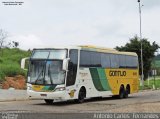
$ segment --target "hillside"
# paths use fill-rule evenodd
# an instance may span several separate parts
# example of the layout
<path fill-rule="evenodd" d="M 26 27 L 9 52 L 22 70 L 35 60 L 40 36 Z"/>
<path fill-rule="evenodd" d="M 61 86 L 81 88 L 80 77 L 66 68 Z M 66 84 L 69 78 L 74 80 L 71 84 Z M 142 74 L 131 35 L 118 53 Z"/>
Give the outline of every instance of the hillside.
<path fill-rule="evenodd" d="M 17 48 L 11 48 L 13 49 L 8 48 L 4 48 L 0 50 L 0 82 L 2 82 L 6 76 L 12 77 L 17 75 L 21 75 L 26 76 L 26 71 L 22 70 L 20 67 L 20 63 L 22 58 L 27 57 L 30 55 L 30 51 L 27 51 L 21 50 Z"/>

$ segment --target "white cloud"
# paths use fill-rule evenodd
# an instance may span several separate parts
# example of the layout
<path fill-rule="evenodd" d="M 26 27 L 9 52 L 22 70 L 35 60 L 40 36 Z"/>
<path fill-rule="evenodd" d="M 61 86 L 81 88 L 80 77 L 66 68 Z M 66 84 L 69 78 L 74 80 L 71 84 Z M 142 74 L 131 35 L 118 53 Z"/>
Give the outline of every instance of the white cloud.
<path fill-rule="evenodd" d="M 114 48 L 116 46 L 124 45 L 129 39 L 135 35 L 139 35 L 139 20 L 138 5 L 137 0 L 100 0 L 102 1 L 94 0 L 66 0 L 46 0 L 45 2 L 42 0 L 35 1 L 31 0 L 25 0 L 23 7 L 0 7 L 0 24 L 1 22 L 0 28 L 3 28 L 7 31 L 14 35 L 10 39 L 20 42 L 20 48 L 26 49 L 38 47 L 45 47 L 47 46 L 52 47 L 56 45 L 80 45 L 85 44 L 96 45 Z M 142 8 L 142 31 L 143 37 L 149 38 L 150 42 L 156 41 L 160 44 L 159 36 L 160 26 L 160 13 L 160 2 L 157 0 L 140 0 L 144 6 Z"/>
<path fill-rule="evenodd" d="M 9 40 L 19 42 L 19 48 L 27 50 L 30 49 L 41 47 L 45 46 L 44 45 L 42 40 L 39 40 L 41 39 L 36 36 L 37 35 L 30 34 L 28 35 L 17 35 L 10 37 L 9 36 Z"/>

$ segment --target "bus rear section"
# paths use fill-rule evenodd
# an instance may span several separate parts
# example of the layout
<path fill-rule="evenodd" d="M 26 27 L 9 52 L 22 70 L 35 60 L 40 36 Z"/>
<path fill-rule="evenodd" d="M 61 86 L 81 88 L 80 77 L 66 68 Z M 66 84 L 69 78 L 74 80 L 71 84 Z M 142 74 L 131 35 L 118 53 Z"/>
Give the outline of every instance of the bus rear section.
<path fill-rule="evenodd" d="M 84 74 L 83 78 L 81 75 L 81 79 L 85 79 L 83 80 L 89 83 L 85 83 L 87 92 L 86 97 L 99 97 L 112 96 L 116 96 L 120 98 L 127 98 L 129 94 L 138 92 L 139 82 L 139 76 L 138 61 L 138 57 L 136 53 L 124 52 L 119 52 L 115 50 L 103 50 L 96 48 L 83 48 L 80 52 L 80 56 L 79 73 Z"/>

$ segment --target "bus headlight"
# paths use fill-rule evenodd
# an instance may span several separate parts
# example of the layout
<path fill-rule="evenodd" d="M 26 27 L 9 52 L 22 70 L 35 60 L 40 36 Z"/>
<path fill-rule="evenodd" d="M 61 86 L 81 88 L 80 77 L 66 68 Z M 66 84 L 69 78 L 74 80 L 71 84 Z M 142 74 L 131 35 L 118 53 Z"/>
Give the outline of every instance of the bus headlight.
<path fill-rule="evenodd" d="M 54 90 L 56 91 L 64 91 L 65 89 L 65 87 L 59 87 Z"/>
<path fill-rule="evenodd" d="M 32 86 L 28 86 L 27 89 L 28 90 L 32 90 Z"/>

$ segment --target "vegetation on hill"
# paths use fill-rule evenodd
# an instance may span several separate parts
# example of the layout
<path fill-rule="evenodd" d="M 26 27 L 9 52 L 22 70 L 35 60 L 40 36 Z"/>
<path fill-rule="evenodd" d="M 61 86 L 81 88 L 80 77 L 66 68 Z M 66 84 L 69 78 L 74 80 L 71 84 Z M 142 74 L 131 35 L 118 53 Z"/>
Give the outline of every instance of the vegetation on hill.
<path fill-rule="evenodd" d="M 0 82 L 4 80 L 5 76 L 12 76 L 21 75 L 26 76 L 26 71 L 24 71 L 24 70 L 20 68 L 21 60 L 22 58 L 30 56 L 31 52 L 30 54 L 30 51 L 27 51 L 21 50 L 17 48 L 2 48 L 0 54 Z"/>

